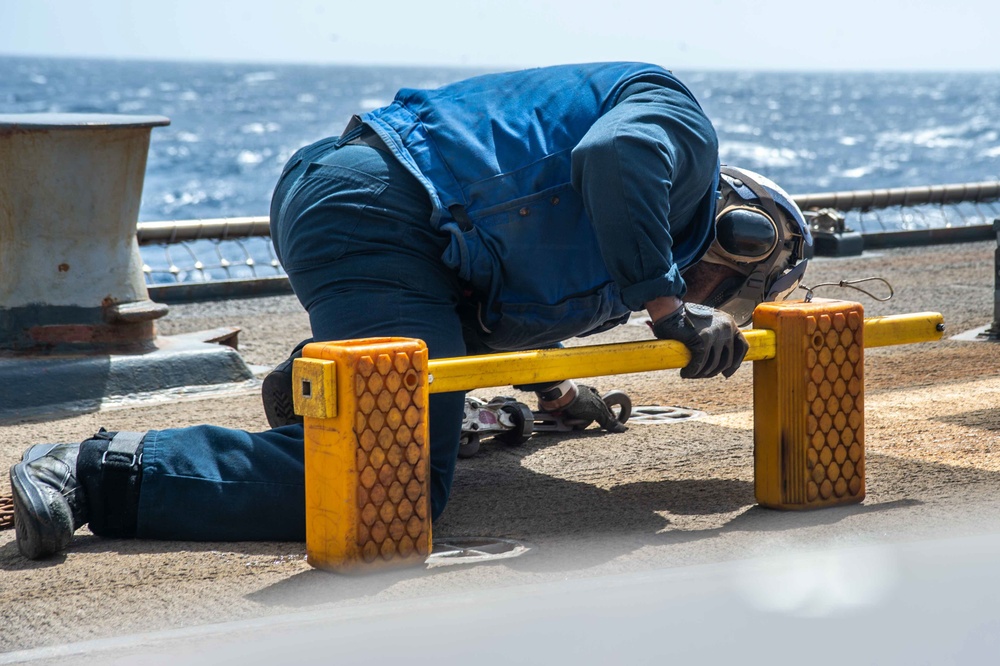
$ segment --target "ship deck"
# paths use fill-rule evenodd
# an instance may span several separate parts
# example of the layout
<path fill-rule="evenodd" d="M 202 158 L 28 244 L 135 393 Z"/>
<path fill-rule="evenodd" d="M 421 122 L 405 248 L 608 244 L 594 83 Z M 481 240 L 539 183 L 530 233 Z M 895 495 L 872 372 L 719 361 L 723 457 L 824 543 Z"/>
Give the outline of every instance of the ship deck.
<path fill-rule="evenodd" d="M 362 613 L 386 604 L 557 583 L 775 557 L 788 552 L 913 544 L 1000 534 L 1000 343 L 950 340 L 953 335 L 991 323 L 993 311 L 993 242 L 870 251 L 859 257 L 814 260 L 805 278 L 808 285 L 877 275 L 891 281 L 896 297 L 884 304 L 854 292 L 824 289 L 816 295 L 860 301 L 869 316 L 927 311 L 943 312 L 948 329 L 942 342 L 867 350 L 865 360 L 867 497 L 861 505 L 807 512 L 778 512 L 755 507 L 753 488 L 752 373 L 748 364 L 729 380 L 683 381 L 675 371 L 598 378 L 590 382 L 602 390 L 621 389 L 638 405 L 678 405 L 704 411 L 705 417 L 666 425 L 633 424 L 625 434 L 607 436 L 596 431 L 537 435 L 517 449 L 485 443 L 477 457 L 459 461 L 449 508 L 434 526 L 435 537 L 476 536 L 512 538 L 532 546 L 528 555 L 489 563 L 414 569 L 354 577 L 323 573 L 308 566 L 301 543 L 204 543 L 104 540 L 81 530 L 64 556 L 37 563 L 20 557 L 12 530 L 0 531 L 0 651 L 24 650 L 141 633 L 307 612 Z M 28 445 L 43 441 L 80 441 L 98 429 L 147 430 L 205 423 L 250 430 L 267 428 L 258 396 L 247 390 L 214 397 L 117 406 L 112 409 L 0 426 L 0 464 L 13 465 Z M 241 327 L 240 350 L 249 364 L 273 367 L 308 331 L 307 317 L 292 295 L 174 305 L 159 327 L 164 335 L 232 325 Z M 649 336 L 645 326 L 629 325 L 580 343 L 637 340 Z M 69 663 L 76 660 L 59 651 L 23 654 Z M 511 392 L 501 389 L 476 391 L 485 397 Z M 10 492 L 5 474 L 0 492 Z"/>

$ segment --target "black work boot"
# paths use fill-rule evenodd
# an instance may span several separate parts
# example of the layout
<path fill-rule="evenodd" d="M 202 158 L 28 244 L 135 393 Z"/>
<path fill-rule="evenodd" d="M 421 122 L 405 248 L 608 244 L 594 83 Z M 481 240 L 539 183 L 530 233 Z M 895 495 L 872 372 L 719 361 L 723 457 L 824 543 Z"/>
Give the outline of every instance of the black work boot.
<path fill-rule="evenodd" d="M 81 444 L 39 444 L 26 450 L 20 463 L 11 468 L 10 475 L 13 492 L 15 532 L 20 552 L 29 559 L 41 559 L 65 550 L 77 529 L 88 523 L 93 534 L 111 537 L 131 537 L 135 535 L 141 482 L 141 456 L 144 433 L 122 432 L 108 432 L 103 430 Z"/>
<path fill-rule="evenodd" d="M 261 390 L 262 401 L 267 420 L 271 428 L 276 428 L 288 425 L 303 423 L 303 418 L 294 412 L 292 375 L 293 360 L 302 356 L 302 350 L 306 344 L 313 342 L 311 338 L 298 343 L 289 358 L 277 365 L 263 380 Z"/>
<path fill-rule="evenodd" d="M 68 545 L 76 529 L 88 522 L 84 492 L 77 480 L 77 461 L 80 449 L 80 444 L 60 444 L 38 457 L 19 463 L 11 468 L 10 477 L 13 493 L 16 541 L 21 554 L 30 559 L 40 559 L 64 550 Z"/>

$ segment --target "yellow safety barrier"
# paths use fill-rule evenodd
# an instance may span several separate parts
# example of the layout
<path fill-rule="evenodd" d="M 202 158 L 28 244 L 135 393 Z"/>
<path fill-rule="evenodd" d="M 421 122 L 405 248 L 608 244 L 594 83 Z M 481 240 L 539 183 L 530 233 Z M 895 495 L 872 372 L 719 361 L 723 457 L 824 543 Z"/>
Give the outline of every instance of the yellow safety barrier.
<path fill-rule="evenodd" d="M 836 301 L 784 305 L 762 304 L 754 311 L 754 325 L 775 331 L 777 354 L 772 358 L 754 364 L 754 423 L 755 493 L 759 504 L 773 508 L 800 509 L 859 502 L 864 498 L 863 355 L 866 328 L 861 304 Z"/>
<path fill-rule="evenodd" d="M 312 566 L 339 571 L 423 562 L 432 549 L 429 498 L 429 445 L 427 407 L 427 349 L 423 341 L 400 338 L 381 338 L 309 345 L 294 365 L 296 412 L 305 417 L 305 472 L 307 557 Z"/>
<path fill-rule="evenodd" d="M 431 551 L 427 394 L 534 382 L 683 368 L 691 357 L 684 346 L 674 341 L 648 341 L 429 360 L 424 342 L 397 337 L 309 344 L 294 364 L 295 410 L 305 418 L 307 555 L 312 566 L 341 571 L 418 563 Z M 939 340 L 944 328 L 940 313 L 922 313 L 864 319 L 861 304 L 818 299 L 814 301 L 759 305 L 754 315 L 754 329 L 744 332 L 750 347 L 746 359 L 754 363 L 755 485 L 758 503 L 775 508 L 804 509 L 860 501 L 864 498 L 863 348 Z"/>

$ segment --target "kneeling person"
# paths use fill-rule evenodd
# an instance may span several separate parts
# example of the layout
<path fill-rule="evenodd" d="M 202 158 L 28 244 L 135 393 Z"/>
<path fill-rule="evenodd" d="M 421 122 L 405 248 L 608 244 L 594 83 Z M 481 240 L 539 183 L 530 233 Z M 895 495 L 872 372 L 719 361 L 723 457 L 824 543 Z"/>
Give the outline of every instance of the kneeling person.
<path fill-rule="evenodd" d="M 401 90 L 392 104 L 356 118 L 341 136 L 321 140 L 294 154 L 276 185 L 271 208 L 271 238 L 296 295 L 308 313 L 314 340 L 336 340 L 391 336 L 424 339 L 431 358 L 551 346 L 571 337 L 593 334 L 626 322 L 632 311 L 647 311 L 655 337 L 683 342 L 693 353 L 683 377 L 731 376 L 748 349 L 739 329 L 759 302 L 784 298 L 799 284 L 812 242 L 801 212 L 779 187 L 753 172 L 719 166 L 716 132 L 689 90 L 664 68 L 640 63 L 596 63 L 481 76 L 433 90 Z M 277 427 L 259 434 L 205 425 L 140 433 L 101 433 L 83 443 L 30 449 L 11 471 L 19 549 L 30 558 L 45 557 L 66 548 L 75 529 L 88 522 L 98 535 L 183 540 L 304 540 L 303 429 L 285 408 Z M 459 392 L 430 395 L 430 514 L 436 520 L 448 501 L 459 445 L 465 394 Z M 536 387 L 551 409 L 578 410 L 613 429 L 592 393 L 569 384 Z"/>

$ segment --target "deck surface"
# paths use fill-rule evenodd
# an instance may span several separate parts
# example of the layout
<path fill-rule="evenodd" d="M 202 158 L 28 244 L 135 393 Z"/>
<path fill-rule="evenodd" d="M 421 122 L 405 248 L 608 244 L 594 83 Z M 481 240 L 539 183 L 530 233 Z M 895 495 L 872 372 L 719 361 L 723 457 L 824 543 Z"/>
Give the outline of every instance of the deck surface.
<path fill-rule="evenodd" d="M 434 526 L 434 536 L 492 536 L 522 540 L 534 547 L 527 556 L 486 564 L 408 570 L 365 577 L 343 577 L 315 571 L 305 562 L 303 543 L 197 543 L 103 540 L 81 529 L 65 556 L 42 562 L 27 561 L 18 554 L 12 530 L 0 532 L 0 653 L 82 641 L 304 612 L 341 614 L 477 590 L 485 595 L 569 580 L 600 580 L 608 576 L 663 575 L 692 566 L 721 565 L 793 552 L 942 542 L 948 539 L 989 539 L 1000 531 L 1000 343 L 948 341 L 948 336 L 991 323 L 993 303 L 993 243 L 977 243 L 873 252 L 859 258 L 815 260 L 806 275 L 809 284 L 872 276 L 888 278 L 897 293 L 892 301 L 880 304 L 862 295 L 825 290 L 818 295 L 861 301 L 868 316 L 925 311 L 943 312 L 948 328 L 944 342 L 867 350 L 866 355 L 867 498 L 862 505 L 804 513 L 785 513 L 756 508 L 753 495 L 751 370 L 747 364 L 730 380 L 683 381 L 675 371 L 600 378 L 590 382 L 602 390 L 626 390 L 636 405 L 677 405 L 707 412 L 705 418 L 667 425 L 633 425 L 624 435 L 605 435 L 593 430 L 565 435 L 536 436 L 518 449 L 485 443 L 478 457 L 459 461 L 450 507 Z M 13 464 L 27 445 L 49 441 L 81 441 L 99 428 L 137 430 L 207 423 L 252 430 L 267 428 L 258 396 L 249 394 L 112 409 L 57 419 L 0 425 L 0 468 Z M 241 326 L 240 349 L 248 363 L 271 367 L 309 332 L 306 315 L 292 296 L 172 306 L 159 331 L 167 335 L 231 325 Z M 644 325 L 628 325 L 581 343 L 641 340 L 650 334 Z M 478 390 L 483 397 L 510 393 L 510 389 Z M 0 479 L 0 492 L 10 492 L 5 473 Z"/>

